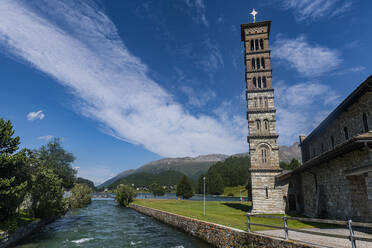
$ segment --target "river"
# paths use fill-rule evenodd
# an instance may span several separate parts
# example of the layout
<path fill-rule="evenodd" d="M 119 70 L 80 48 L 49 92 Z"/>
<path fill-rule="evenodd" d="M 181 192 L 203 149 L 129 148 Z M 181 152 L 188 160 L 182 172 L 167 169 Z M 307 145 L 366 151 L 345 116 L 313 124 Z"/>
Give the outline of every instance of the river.
<path fill-rule="evenodd" d="M 41 231 L 30 237 L 17 247 L 22 248 L 35 248 L 84 247 L 93 247 L 101 248 L 108 247 L 138 247 L 185 248 L 198 247 L 202 248 L 211 246 L 187 234 L 172 228 L 153 219 L 143 215 L 131 209 L 118 206 L 113 200 L 103 200 L 93 199 L 92 203 L 86 207 L 68 213 L 60 219 L 48 225 Z"/>

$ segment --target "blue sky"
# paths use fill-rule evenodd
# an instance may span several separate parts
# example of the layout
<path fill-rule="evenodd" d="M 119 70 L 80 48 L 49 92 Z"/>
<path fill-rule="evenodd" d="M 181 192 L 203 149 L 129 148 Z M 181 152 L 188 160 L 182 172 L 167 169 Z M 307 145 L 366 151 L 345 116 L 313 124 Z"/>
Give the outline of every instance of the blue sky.
<path fill-rule="evenodd" d="M 331 0 L 213 1 L 200 0 L 124 1 L 103 1 L 1 0 L 0 5 L 0 56 L 1 80 L 0 116 L 13 122 L 17 134 L 21 137 L 22 147 L 37 148 L 53 137 L 60 137 L 65 148 L 74 153 L 77 158 L 74 164 L 80 175 L 100 183 L 120 172 L 163 157 L 177 157 L 216 153 L 230 154 L 249 151 L 246 141 L 247 132 L 244 74 L 243 45 L 240 39 L 240 24 L 252 22 L 251 8 L 258 10 L 257 21 L 272 20 L 270 44 L 277 112 L 277 130 L 279 134 L 279 144 L 289 145 L 296 141 L 299 134 L 307 134 L 339 103 L 371 73 L 372 35 L 368 28 L 372 26 L 372 1 Z"/>

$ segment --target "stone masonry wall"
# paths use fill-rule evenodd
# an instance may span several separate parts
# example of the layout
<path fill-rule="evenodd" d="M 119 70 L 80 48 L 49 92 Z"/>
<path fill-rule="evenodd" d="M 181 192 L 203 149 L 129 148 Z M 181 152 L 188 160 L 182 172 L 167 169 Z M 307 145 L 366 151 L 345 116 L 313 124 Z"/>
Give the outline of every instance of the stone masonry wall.
<path fill-rule="evenodd" d="M 291 241 L 287 241 L 277 238 L 255 233 L 249 233 L 242 230 L 232 228 L 221 225 L 194 219 L 170 213 L 154 209 L 141 206 L 134 204 L 130 204 L 131 208 L 141 213 L 149 216 L 186 232 L 203 240 L 216 247 L 230 248 L 250 247 L 281 248 L 288 247 L 295 248 L 316 247 L 298 242 Z"/>
<path fill-rule="evenodd" d="M 348 153 L 343 156 L 332 160 L 327 163 L 323 163 L 318 166 L 302 172 L 299 176 L 302 182 L 303 202 L 303 210 L 305 215 L 312 217 L 319 217 L 335 219 L 341 219 L 345 220 L 350 218 L 355 221 L 372 222 L 372 177 L 371 173 L 353 176 L 346 176 L 345 171 L 354 168 L 370 165 L 372 164 L 372 153 L 365 149 L 358 150 Z"/>

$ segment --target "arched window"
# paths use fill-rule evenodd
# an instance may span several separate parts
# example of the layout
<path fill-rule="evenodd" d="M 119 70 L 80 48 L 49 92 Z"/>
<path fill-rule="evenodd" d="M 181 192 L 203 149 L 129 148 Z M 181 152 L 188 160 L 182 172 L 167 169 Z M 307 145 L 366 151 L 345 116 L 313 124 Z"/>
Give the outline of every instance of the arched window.
<path fill-rule="evenodd" d="M 262 148 L 261 151 L 261 160 L 263 164 L 266 164 L 268 160 L 268 150 L 266 148 Z"/>
<path fill-rule="evenodd" d="M 257 69 L 260 69 L 261 65 L 260 67 L 260 59 L 258 58 L 256 59 Z"/>
<path fill-rule="evenodd" d="M 257 88 L 256 79 L 256 77 L 253 77 L 253 84 L 254 88 Z"/>
<path fill-rule="evenodd" d="M 260 131 L 261 129 L 261 121 L 260 120 L 256 120 L 256 125 L 257 131 Z"/>
<path fill-rule="evenodd" d="M 262 84 L 261 86 L 261 77 L 258 77 L 258 88 L 261 88 Z"/>
<path fill-rule="evenodd" d="M 257 51 L 259 48 L 258 40 L 256 38 L 255 43 L 255 47 Z"/>
<path fill-rule="evenodd" d="M 369 131 L 369 129 L 367 117 L 365 113 L 363 113 L 363 118 L 362 116 L 363 120 L 364 131 L 367 132 Z"/>
<path fill-rule="evenodd" d="M 264 75 L 262 78 L 263 88 L 267 88 L 266 78 Z"/>
<path fill-rule="evenodd" d="M 252 69 L 255 70 L 256 65 L 255 60 L 253 57 L 252 62 Z"/>
<path fill-rule="evenodd" d="M 254 100 L 254 107 L 257 107 L 257 97 L 255 97 Z"/>
<path fill-rule="evenodd" d="M 262 106 L 262 97 L 259 97 L 259 104 L 261 108 Z"/>
<path fill-rule="evenodd" d="M 268 108 L 268 98 L 266 97 L 264 98 L 265 108 Z"/>
<path fill-rule="evenodd" d="M 335 137 L 331 136 L 331 145 L 333 149 L 335 147 L 334 138 Z"/>
<path fill-rule="evenodd" d="M 265 69 L 265 59 L 263 58 L 261 58 L 261 64 L 263 69 Z"/>
<path fill-rule="evenodd" d="M 254 40 L 251 40 L 250 44 L 251 42 L 251 49 L 253 52 L 254 48 Z"/>
<path fill-rule="evenodd" d="M 267 132 L 269 129 L 269 122 L 266 118 L 264 121 L 264 127 Z"/>
<path fill-rule="evenodd" d="M 263 39 L 260 39 L 260 49 L 264 49 Z"/>
<path fill-rule="evenodd" d="M 347 127 L 344 127 L 344 131 L 345 139 L 348 140 L 349 139 L 349 135 Z"/>

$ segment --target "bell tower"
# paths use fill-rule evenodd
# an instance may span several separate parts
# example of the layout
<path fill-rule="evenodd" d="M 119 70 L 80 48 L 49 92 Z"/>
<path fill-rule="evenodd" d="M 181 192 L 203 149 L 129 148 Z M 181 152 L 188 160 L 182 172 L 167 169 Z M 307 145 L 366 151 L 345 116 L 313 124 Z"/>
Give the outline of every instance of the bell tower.
<path fill-rule="evenodd" d="M 274 104 L 274 90 L 272 86 L 272 73 L 270 61 L 269 37 L 271 24 L 271 21 L 255 22 L 255 15 L 258 13 L 253 9 L 254 23 L 241 24 L 241 39 L 244 43 L 245 51 L 245 65 L 246 97 L 248 109 L 247 114 L 249 133 L 247 140 L 249 144 L 249 150 L 251 161 L 252 205 L 253 203 L 252 214 L 265 213 L 284 213 L 285 205 L 283 202 L 283 196 L 282 189 L 275 186 L 275 176 L 281 173 L 282 169 L 279 166 L 279 162 L 276 127 L 276 110 Z"/>

